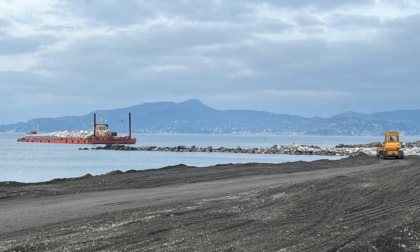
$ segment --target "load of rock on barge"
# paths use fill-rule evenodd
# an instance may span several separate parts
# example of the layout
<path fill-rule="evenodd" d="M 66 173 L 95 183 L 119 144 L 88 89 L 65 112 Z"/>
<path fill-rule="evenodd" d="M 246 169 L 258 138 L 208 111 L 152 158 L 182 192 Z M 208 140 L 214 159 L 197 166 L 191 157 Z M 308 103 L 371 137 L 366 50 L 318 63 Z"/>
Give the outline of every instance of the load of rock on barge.
<path fill-rule="evenodd" d="M 55 132 L 43 134 L 39 134 L 35 131 L 31 131 L 23 137 L 17 139 L 18 142 L 50 143 L 75 144 L 136 144 L 136 138 L 131 138 L 131 113 L 129 113 L 129 132 L 128 136 L 117 136 L 117 133 L 112 131 L 108 129 L 108 125 L 101 122 L 99 123 L 96 122 L 96 114 L 94 114 L 94 124 L 93 131 L 67 132 L 69 131 L 59 132 Z"/>

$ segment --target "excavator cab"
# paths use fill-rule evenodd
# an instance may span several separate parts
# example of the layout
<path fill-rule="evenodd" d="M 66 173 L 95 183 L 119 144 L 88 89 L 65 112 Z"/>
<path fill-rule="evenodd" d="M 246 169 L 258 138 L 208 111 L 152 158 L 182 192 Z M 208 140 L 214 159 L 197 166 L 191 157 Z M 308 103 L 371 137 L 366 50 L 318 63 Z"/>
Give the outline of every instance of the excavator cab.
<path fill-rule="evenodd" d="M 399 142 L 399 136 L 394 136 L 390 135 L 392 136 L 385 136 L 388 137 L 388 140 L 385 140 L 386 143 L 387 141 L 390 142 L 395 142 L 395 141 Z"/>

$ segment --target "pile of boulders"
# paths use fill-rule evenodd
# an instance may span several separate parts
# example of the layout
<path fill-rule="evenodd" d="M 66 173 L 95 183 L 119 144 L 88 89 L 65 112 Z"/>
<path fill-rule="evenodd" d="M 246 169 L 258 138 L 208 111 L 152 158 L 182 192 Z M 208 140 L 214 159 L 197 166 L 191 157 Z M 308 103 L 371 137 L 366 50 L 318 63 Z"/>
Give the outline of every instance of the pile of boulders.
<path fill-rule="evenodd" d="M 85 130 L 77 131 L 69 131 L 65 130 L 67 131 L 55 131 L 55 132 L 39 134 L 41 136 L 48 136 L 62 138 L 71 138 L 86 139 L 93 135 L 93 131 L 83 131 Z"/>
<path fill-rule="evenodd" d="M 382 143 L 380 142 L 371 142 L 373 143 L 362 144 L 350 145 L 340 144 L 334 147 L 337 148 L 375 148 L 382 145 Z"/>
<path fill-rule="evenodd" d="M 410 155 L 420 155 L 420 147 L 407 147 L 407 146 L 401 149 L 403 150 L 405 155 L 407 156 Z"/>
<path fill-rule="evenodd" d="M 65 138 L 72 139 L 72 138 L 77 139 L 87 139 L 93 136 L 94 134 L 93 130 L 88 131 L 83 130 L 79 131 L 69 131 L 65 130 L 67 131 L 56 131 L 48 133 L 43 133 L 35 135 L 36 136 L 44 136 L 61 138 Z M 106 128 L 102 128 L 98 127 L 96 131 L 96 136 L 98 137 L 105 138 L 111 136 L 111 131 Z M 32 133 L 31 136 L 33 136 Z"/>
<path fill-rule="evenodd" d="M 402 144 L 404 148 L 413 148 L 420 147 L 420 141 L 414 141 L 416 142 L 412 142 L 404 143 Z"/>

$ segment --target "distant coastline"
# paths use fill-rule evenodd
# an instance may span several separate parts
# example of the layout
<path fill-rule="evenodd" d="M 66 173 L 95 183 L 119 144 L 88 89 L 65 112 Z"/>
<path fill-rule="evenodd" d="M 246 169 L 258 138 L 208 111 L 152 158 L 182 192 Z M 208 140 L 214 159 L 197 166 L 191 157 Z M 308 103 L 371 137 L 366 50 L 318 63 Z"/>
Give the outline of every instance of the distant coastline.
<path fill-rule="evenodd" d="M 27 132 L 34 130 L 42 132 L 91 130 L 93 113 L 102 113 L 106 121 L 112 129 L 118 132 L 128 132 L 126 124 L 126 114 L 131 111 L 133 118 L 133 133 L 144 134 L 251 134 L 284 135 L 317 135 L 340 136 L 378 136 L 387 131 L 398 131 L 403 135 L 420 135 L 420 110 L 404 110 L 365 114 L 348 112 L 327 118 L 315 117 L 310 118 L 285 114 L 276 114 L 262 111 L 242 110 L 217 110 L 210 107 L 197 100 L 189 100 L 181 103 L 167 102 L 145 103 L 125 108 L 91 112 L 83 116 L 66 116 L 54 118 L 36 118 L 28 121 L 5 125 L 0 125 L 0 132 Z"/>

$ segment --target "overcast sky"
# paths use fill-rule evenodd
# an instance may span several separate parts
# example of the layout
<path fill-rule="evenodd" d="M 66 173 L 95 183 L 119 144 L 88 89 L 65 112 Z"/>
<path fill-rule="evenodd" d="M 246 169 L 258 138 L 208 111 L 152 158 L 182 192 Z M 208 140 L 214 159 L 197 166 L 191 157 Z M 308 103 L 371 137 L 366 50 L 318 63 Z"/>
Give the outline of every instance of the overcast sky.
<path fill-rule="evenodd" d="M 306 116 L 329 116 L 348 111 L 367 113 L 400 109 L 420 109 L 420 0 L 271 0 L 262 1 L 238 0 L 123 0 L 0 0 L 0 124 L 13 123 L 39 117 L 53 117 L 67 115 L 83 115 L 95 110 L 126 107 L 146 102 L 165 101 L 180 102 L 189 99 L 199 99 L 215 109 L 248 109 Z"/>

